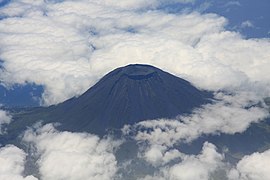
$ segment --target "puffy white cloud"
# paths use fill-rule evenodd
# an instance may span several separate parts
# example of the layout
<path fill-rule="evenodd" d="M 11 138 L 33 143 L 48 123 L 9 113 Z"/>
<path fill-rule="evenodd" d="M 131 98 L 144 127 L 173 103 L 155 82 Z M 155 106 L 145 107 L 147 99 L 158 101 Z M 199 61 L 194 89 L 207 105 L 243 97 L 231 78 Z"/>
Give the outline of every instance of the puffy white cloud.
<path fill-rule="evenodd" d="M 197 155 L 188 155 L 182 154 L 181 157 L 181 161 L 178 163 L 160 168 L 160 170 L 156 175 L 152 176 L 149 175 L 142 179 L 145 179 L 143 180 L 158 179 L 181 180 L 193 180 L 195 179 L 206 180 L 210 179 L 211 175 L 219 168 L 225 167 L 224 166 L 223 159 L 224 159 L 223 155 L 218 153 L 215 146 L 211 143 L 205 142 L 202 149 L 201 153 Z"/>
<path fill-rule="evenodd" d="M 192 180 L 196 179 L 205 180 L 211 179 L 210 178 L 211 173 L 215 171 L 218 167 L 223 165 L 222 164 L 223 156 L 216 151 L 216 148 L 213 144 L 205 142 L 201 154 L 200 154 L 196 156 L 189 156 L 185 157 L 183 161 L 179 164 L 177 164 L 171 167 L 168 172 L 167 176 L 170 177 L 167 179 L 176 180 L 180 179 L 183 180 Z"/>
<path fill-rule="evenodd" d="M 6 111 L 0 109 L 0 135 L 4 133 L 4 131 L 2 127 L 2 125 L 7 124 L 9 124 L 11 122 L 12 118 Z"/>
<path fill-rule="evenodd" d="M 97 136 L 85 133 L 59 132 L 50 124 L 34 131 L 30 129 L 24 135 L 24 141 L 34 144 L 40 157 L 38 161 L 39 171 L 41 175 L 41 179 L 50 180 L 58 180 L 65 179 L 69 180 L 94 179 L 101 180 L 112 179 L 117 171 L 117 162 L 113 152 L 115 148 L 119 145 L 119 141 L 114 141 L 110 138 L 106 139 L 101 139 Z"/>
<path fill-rule="evenodd" d="M 148 148 L 145 150 L 143 150 L 143 154 L 142 155 L 138 155 L 140 156 L 146 160 L 149 163 L 154 166 L 158 166 L 167 164 L 168 163 L 173 160 L 176 160 L 182 157 L 184 155 L 176 149 L 168 150 L 169 149 L 165 146 L 160 145 L 156 144 L 155 144 L 153 145 L 152 145 Z"/>
<path fill-rule="evenodd" d="M 135 132 L 135 139 L 138 141 L 147 141 L 151 144 L 156 144 L 161 146 L 165 145 L 168 146 L 172 146 L 177 143 L 182 142 L 189 142 L 204 134 L 214 134 L 223 133 L 232 134 L 245 131 L 251 123 L 255 123 L 268 117 L 269 113 L 267 109 L 259 106 L 256 95 L 249 93 L 243 93 L 235 95 L 226 95 L 222 93 L 218 93 L 215 98 L 220 99 L 212 104 L 205 104 L 200 108 L 195 109 L 190 115 L 180 116 L 175 120 L 169 119 L 149 120 L 140 122 L 132 126 L 125 126 L 122 131 L 126 134 L 131 134 Z"/>
<path fill-rule="evenodd" d="M 189 142 L 199 137 L 204 134 L 215 134 L 224 133 L 231 134 L 244 132 L 248 128 L 251 123 L 255 123 L 268 117 L 269 115 L 268 109 L 261 105 L 256 94 L 248 92 L 243 92 L 232 95 L 232 94 L 217 93 L 215 96 L 216 101 L 211 104 L 207 104 L 194 110 L 190 115 L 180 116 L 176 120 L 170 119 L 149 120 L 140 122 L 132 126 L 130 124 L 123 127 L 123 133 L 128 135 L 134 135 L 134 139 L 138 142 L 139 146 L 138 158 L 145 161 L 156 169 L 154 175 L 148 175 L 143 179 L 200 179 L 221 178 L 225 178 L 228 169 L 227 164 L 223 162 L 224 157 L 216 151 L 216 147 L 212 144 L 208 143 L 204 144 L 202 152 L 198 155 L 188 155 L 183 153 L 178 149 L 180 144 L 183 142 Z M 230 176 L 233 176 L 233 171 L 231 171 Z"/>
<path fill-rule="evenodd" d="M 86 74 L 90 71 L 87 54 L 91 51 L 88 47 L 87 39 L 81 36 L 77 36 L 78 34 L 75 29 L 66 28 L 62 24 L 58 24 L 40 16 L 36 16 L 35 18 L 15 18 L 3 20 L 0 26 L 2 33 L 0 34 L 3 44 L 2 48 L 1 59 L 7 60 L 4 64 L 6 70 L 1 77 L 1 80 L 10 79 L 9 83 L 19 83 L 32 82 L 45 85 L 46 90 L 43 96 L 44 101 L 59 102 L 65 97 L 75 96 L 74 92 L 82 93 L 85 88 L 87 88 L 90 81 Z M 5 35 L 8 31 L 10 35 Z M 53 69 L 54 73 L 50 73 Z M 78 85 L 78 83 L 84 85 Z M 73 89 L 70 92 L 69 89 Z"/>
<path fill-rule="evenodd" d="M 210 177 L 218 177 L 225 178 L 228 169 L 227 164 L 223 162 L 224 157 L 216 151 L 216 147 L 212 144 L 208 143 L 204 144 L 202 152 L 198 155 L 187 155 L 178 150 L 180 144 L 183 142 L 189 142 L 199 137 L 204 134 L 215 134 L 224 133 L 231 134 L 244 132 L 248 128 L 251 123 L 255 123 L 266 118 L 269 114 L 268 110 L 261 105 L 256 94 L 248 92 L 243 92 L 232 95 L 217 93 L 215 96 L 216 101 L 211 104 L 204 105 L 200 108 L 195 109 L 190 115 L 180 116 L 176 120 L 170 119 L 149 120 L 140 122 L 132 126 L 127 124 L 123 129 L 124 134 L 130 135 L 134 135 L 134 139 L 138 142 L 140 148 L 137 157 L 144 160 L 156 169 L 155 175 L 148 175 L 143 179 L 210 179 Z M 229 176 L 232 176 L 233 172 L 232 170 Z"/>
<path fill-rule="evenodd" d="M 155 65 L 178 76 L 186 78 L 198 87 L 210 90 L 218 90 L 223 89 L 231 91 L 242 89 L 248 89 L 252 91 L 261 91 L 263 96 L 270 96 L 268 68 L 270 64 L 269 57 L 269 39 L 245 39 L 238 33 L 224 30 L 227 23 L 226 18 L 213 14 L 201 14 L 197 13 L 181 14 L 167 14 L 161 10 L 146 11 L 166 1 L 153 0 L 145 2 L 139 1 L 123 1 L 114 4 L 112 0 L 96 1 L 81 1 L 13 1 L 0 9 L 0 15 L 7 17 L 0 21 L 0 47 L 1 51 L 0 57 L 4 62 L 5 71 L 1 71 L 1 80 L 7 84 L 31 82 L 44 85 L 45 89 L 43 96 L 44 104 L 51 104 L 60 102 L 75 95 L 79 95 L 106 73 L 117 67 L 132 63 L 141 63 Z M 175 2 L 193 2 L 182 0 L 175 0 Z M 133 8 L 145 9 L 145 11 L 138 11 Z"/>
<path fill-rule="evenodd" d="M 13 145 L 7 145 L 5 146 L 0 148 L 0 165 L 1 163 L 0 170 L 0 179 L 3 180 L 38 180 L 33 176 L 29 176 L 23 177 L 22 174 L 24 169 L 26 154 L 24 151 Z"/>
<path fill-rule="evenodd" d="M 229 174 L 229 179 L 234 180 L 266 180 L 270 179 L 270 169 L 269 165 L 270 161 L 270 150 L 268 150 L 261 153 L 257 152 L 250 155 L 244 156 L 237 164 L 236 168 L 231 170 Z"/>

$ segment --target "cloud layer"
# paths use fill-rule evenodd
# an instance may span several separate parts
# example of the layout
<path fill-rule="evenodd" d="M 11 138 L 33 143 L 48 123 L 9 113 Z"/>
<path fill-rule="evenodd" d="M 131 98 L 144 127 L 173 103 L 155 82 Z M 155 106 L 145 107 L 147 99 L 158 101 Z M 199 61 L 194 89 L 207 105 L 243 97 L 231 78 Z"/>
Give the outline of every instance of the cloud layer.
<path fill-rule="evenodd" d="M 268 110 L 258 105 L 257 97 L 249 93 L 244 93 L 235 95 L 228 95 L 221 93 L 216 94 L 217 101 L 212 104 L 203 105 L 201 108 L 196 109 L 189 115 L 183 115 L 174 120 L 172 119 L 164 119 L 143 121 L 131 126 L 127 125 L 122 129 L 125 134 L 135 134 L 135 139 L 138 141 L 147 141 L 151 144 L 156 144 L 170 146 L 180 142 L 189 142 L 204 134 L 215 134 L 222 133 L 231 134 L 244 132 L 249 127 L 251 123 L 255 123 L 265 119 L 269 116 Z"/>
<path fill-rule="evenodd" d="M 227 178 L 256 180 L 258 174 L 268 172 L 267 168 L 261 169 L 260 163 L 269 163 L 268 159 L 264 157 L 265 161 L 260 162 L 261 158 L 256 159 L 257 163 L 255 161 L 253 166 L 251 161 L 244 159 L 251 159 L 249 156 L 245 157 L 238 163 L 237 168 L 231 169 L 225 161 L 224 156 L 217 151 L 215 145 L 205 142 L 201 153 L 197 155 L 187 155 L 181 152 L 181 144 L 190 142 L 206 134 L 210 134 L 214 135 L 222 133 L 229 134 L 242 133 L 249 127 L 251 123 L 256 123 L 263 120 L 269 116 L 269 111 L 261 104 L 255 94 L 249 92 L 232 94 L 217 93 L 215 96 L 216 101 L 211 104 L 204 105 L 200 108 L 195 109 L 191 114 L 177 117 L 177 119 L 163 119 L 142 121 L 134 125 L 125 125 L 122 130 L 128 137 L 133 136 L 139 145 L 138 158 L 142 159 L 156 169 L 154 175 L 149 175 L 142 179 L 148 180 L 155 179 L 203 179 L 207 180 L 212 178 L 216 179 Z M 264 177 L 268 177 L 269 173 Z"/>
<path fill-rule="evenodd" d="M 75 95 L 79 95 L 96 82 L 101 76 L 117 67 L 132 63 L 152 64 L 168 71 L 178 76 L 186 78 L 200 88 L 211 90 L 221 90 L 249 89 L 265 96 L 270 96 L 268 69 L 270 65 L 269 59 L 269 39 L 245 39 L 238 33 L 225 30 L 227 20 L 215 14 L 201 14 L 194 12 L 187 14 L 168 14 L 160 10 L 154 10 L 157 5 L 166 3 L 165 1 L 151 0 L 149 4 L 141 1 L 122 1 L 116 5 L 111 0 L 97 1 L 22 1 L 12 1 L 0 9 L 0 14 L 4 17 L 0 22 L 1 51 L 0 58 L 3 62 L 4 69 L 1 73 L 1 81 L 7 84 L 30 82 L 46 86 L 43 96 L 43 104 L 52 104 L 60 102 Z M 175 0 L 175 2 L 189 3 L 193 1 L 187 1 Z"/>

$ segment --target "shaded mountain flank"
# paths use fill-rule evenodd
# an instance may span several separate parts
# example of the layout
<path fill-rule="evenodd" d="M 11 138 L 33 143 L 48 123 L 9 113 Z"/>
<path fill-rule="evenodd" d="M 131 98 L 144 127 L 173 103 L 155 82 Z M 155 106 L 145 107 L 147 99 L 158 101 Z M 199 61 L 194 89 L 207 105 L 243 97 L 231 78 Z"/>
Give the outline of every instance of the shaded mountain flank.
<path fill-rule="evenodd" d="M 132 124 L 144 120 L 162 118 L 173 118 L 180 114 L 191 112 L 194 108 L 206 103 L 210 103 L 211 93 L 199 90 L 186 81 L 155 67 L 148 65 L 133 64 L 127 66 L 118 68 L 114 70 L 106 75 L 92 87 L 79 97 L 72 98 L 62 103 L 48 107 L 37 108 L 19 112 L 14 114 L 14 120 L 10 127 L 10 133 L 12 133 L 12 129 L 25 129 L 26 126 L 30 126 L 41 120 L 44 124 L 52 122 L 60 122 L 59 129 L 63 130 L 95 133 L 103 135 L 109 129 L 120 129 L 126 124 Z"/>

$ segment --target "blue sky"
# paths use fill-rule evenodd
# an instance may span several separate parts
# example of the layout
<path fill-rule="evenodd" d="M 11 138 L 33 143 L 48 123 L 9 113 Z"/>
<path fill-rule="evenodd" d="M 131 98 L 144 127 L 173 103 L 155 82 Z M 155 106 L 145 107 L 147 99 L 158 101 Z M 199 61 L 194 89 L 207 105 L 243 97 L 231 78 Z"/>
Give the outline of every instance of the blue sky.
<path fill-rule="evenodd" d="M 185 11 L 192 11 L 197 10 L 203 13 L 215 13 L 225 17 L 229 20 L 228 29 L 240 32 L 244 36 L 247 38 L 269 38 L 270 22 L 269 24 L 270 18 L 270 12 L 269 14 L 270 2 L 267 0 L 260 0 L 256 1 L 246 0 L 235 0 L 221 1 L 210 0 L 206 1 L 197 1 L 193 4 L 175 5 L 169 5 L 160 8 L 166 9 L 169 12 L 173 13 L 177 13 Z M 241 25 L 242 23 L 247 21 L 251 22 L 254 27 L 246 26 Z"/>

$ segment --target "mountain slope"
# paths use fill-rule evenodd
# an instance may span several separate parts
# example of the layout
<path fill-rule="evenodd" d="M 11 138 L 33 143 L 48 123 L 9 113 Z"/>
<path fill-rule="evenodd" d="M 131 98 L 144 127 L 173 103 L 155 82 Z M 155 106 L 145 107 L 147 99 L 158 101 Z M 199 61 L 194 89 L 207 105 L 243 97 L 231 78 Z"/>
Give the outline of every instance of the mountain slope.
<path fill-rule="evenodd" d="M 74 131 L 85 131 L 94 133 L 103 134 L 107 128 L 120 128 L 126 124 L 132 124 L 136 122 L 148 119 L 165 118 L 172 118 L 180 114 L 186 113 L 190 112 L 193 108 L 198 107 L 203 104 L 209 102 L 210 93 L 199 90 L 186 81 L 152 66 L 135 64 L 116 69 L 106 75 L 97 83 L 83 94 L 77 98 L 73 98 L 60 104 L 31 111 L 20 115 L 25 122 L 29 121 L 30 124 L 40 119 L 45 123 L 52 122 L 61 122 L 60 129 Z"/>

